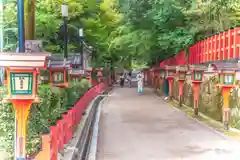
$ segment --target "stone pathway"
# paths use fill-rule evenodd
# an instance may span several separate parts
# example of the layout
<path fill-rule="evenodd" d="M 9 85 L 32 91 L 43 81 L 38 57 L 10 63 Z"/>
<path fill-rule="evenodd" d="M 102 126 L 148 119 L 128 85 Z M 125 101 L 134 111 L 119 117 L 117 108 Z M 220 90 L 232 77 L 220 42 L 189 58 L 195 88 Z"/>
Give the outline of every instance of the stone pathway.
<path fill-rule="evenodd" d="M 143 95 L 138 95 L 135 88 L 115 88 L 108 98 L 104 102 L 101 113 L 100 126 L 98 141 L 97 160 L 224 160 L 239 160 L 240 154 L 240 143 L 227 138 L 192 119 L 184 113 L 175 109 L 164 102 L 149 89 L 145 88 Z"/>

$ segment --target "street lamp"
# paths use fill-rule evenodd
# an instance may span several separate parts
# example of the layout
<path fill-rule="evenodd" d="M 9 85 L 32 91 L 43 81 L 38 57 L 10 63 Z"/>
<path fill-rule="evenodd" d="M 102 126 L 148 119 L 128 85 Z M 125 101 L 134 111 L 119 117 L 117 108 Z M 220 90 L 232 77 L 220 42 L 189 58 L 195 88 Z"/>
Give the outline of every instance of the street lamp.
<path fill-rule="evenodd" d="M 81 27 L 79 30 L 79 36 L 81 39 L 84 37 L 83 33 L 84 35 L 83 30 Z"/>
<path fill-rule="evenodd" d="M 68 37 L 67 39 L 68 34 L 67 31 L 68 33 L 67 25 L 68 11 L 68 5 L 64 4 L 61 6 L 61 10 L 64 24 L 63 23 L 64 31 L 64 58 L 67 59 L 68 55 L 67 56 L 68 52 L 68 45 L 67 47 L 68 41 Z"/>
<path fill-rule="evenodd" d="M 80 45 L 81 49 L 80 53 L 81 51 L 81 63 L 82 69 L 84 69 L 83 66 L 84 68 L 83 62 L 84 64 L 83 50 L 83 44 L 84 46 L 83 42 L 84 34 L 83 28 L 80 28 L 79 31 Z"/>

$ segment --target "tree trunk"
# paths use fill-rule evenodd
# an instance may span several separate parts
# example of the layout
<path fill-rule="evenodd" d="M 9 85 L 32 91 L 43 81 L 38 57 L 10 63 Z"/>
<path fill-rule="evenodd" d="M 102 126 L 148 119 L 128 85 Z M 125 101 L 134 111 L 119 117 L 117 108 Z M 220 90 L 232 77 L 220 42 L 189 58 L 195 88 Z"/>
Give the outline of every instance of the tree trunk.
<path fill-rule="evenodd" d="M 196 4 L 198 5 L 196 5 L 198 9 L 199 9 L 202 4 L 202 0 L 196 0 Z"/>
<path fill-rule="evenodd" d="M 25 0 L 24 4 L 25 10 L 24 8 L 25 18 L 24 16 L 25 20 L 25 40 L 34 40 L 35 38 L 35 16 L 36 4 L 36 0 Z"/>

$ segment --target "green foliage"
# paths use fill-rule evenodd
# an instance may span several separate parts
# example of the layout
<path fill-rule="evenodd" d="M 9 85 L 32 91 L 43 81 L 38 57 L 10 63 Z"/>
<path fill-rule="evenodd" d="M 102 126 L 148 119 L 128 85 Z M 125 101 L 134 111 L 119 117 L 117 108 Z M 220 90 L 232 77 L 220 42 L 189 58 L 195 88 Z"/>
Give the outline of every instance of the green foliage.
<path fill-rule="evenodd" d="M 90 45 L 94 47 L 96 53 L 95 56 L 97 67 L 103 65 L 102 57 L 109 54 L 109 44 L 112 39 L 112 33 L 117 26 L 120 19 L 120 15 L 116 10 L 116 1 L 108 0 L 99 1 L 93 0 L 69 0 L 65 2 L 69 5 L 68 31 L 69 47 L 68 45 L 69 52 L 80 52 L 79 40 L 78 33 L 78 28 L 84 28 L 84 38 L 86 42 Z M 62 1 L 56 0 L 36 0 L 36 39 L 43 40 L 45 50 L 50 52 L 57 53 L 63 53 L 63 36 L 60 32 L 60 27 L 63 23 L 61 15 L 61 7 Z M 8 4 L 5 5 L 4 15 L 5 41 L 5 51 L 15 51 L 17 47 L 17 14 L 16 2 L 12 1 L 8 1 Z"/>
<path fill-rule="evenodd" d="M 14 127 L 15 121 L 14 116 L 15 118 L 15 113 L 13 108 L 10 104 L 4 103 L 3 97 L 7 94 L 7 88 L 5 87 L 0 87 L 0 113 L 1 111 L 0 118 L 0 150 L 2 150 L 7 153 L 12 154 L 10 153 L 14 153 L 13 149 L 14 135 L 13 135 L 15 131 Z"/>
<path fill-rule="evenodd" d="M 41 134 L 49 133 L 49 127 L 56 124 L 57 120 L 62 118 L 61 115 L 71 108 L 80 97 L 91 87 L 89 83 L 85 80 L 74 84 L 70 84 L 70 85 L 67 89 L 59 88 L 50 88 L 49 85 L 41 85 L 39 88 L 39 95 L 42 101 L 38 104 L 34 104 L 32 105 L 28 122 L 27 153 L 33 153 L 39 150 L 41 146 L 40 147 L 41 138 Z M 14 126 L 14 110 L 11 105 L 2 103 L 2 98 L 6 93 L 6 88 L 1 88 L 0 95 L 1 100 L 0 107 L 1 111 L 0 120 L 0 131 L 1 135 L 0 136 L 1 144 L 0 148 L 5 150 L 9 153 L 14 153 L 13 150 L 14 135 L 15 131 Z"/>
<path fill-rule="evenodd" d="M 240 8 L 239 2 L 235 0 L 219 0 L 201 1 L 190 0 L 188 1 L 182 0 L 119 0 L 120 10 L 123 18 L 121 24 L 116 31 L 118 36 L 115 37 L 110 46 L 113 48 L 118 48 L 119 50 L 126 51 L 128 55 L 133 55 L 133 57 L 139 61 L 147 61 L 149 65 L 156 63 L 169 57 L 177 53 L 182 50 L 187 50 L 189 46 L 206 37 L 229 28 L 230 27 L 238 26 L 240 21 L 240 16 L 239 12 Z"/>
<path fill-rule="evenodd" d="M 80 52 L 78 32 L 78 28 L 84 28 L 85 41 L 95 49 L 92 59 L 92 67 L 103 67 L 105 61 L 110 61 L 113 66 L 123 66 L 126 68 L 131 68 L 131 61 L 137 61 L 140 63 L 151 65 L 165 59 L 177 53 L 182 50 L 188 51 L 188 47 L 200 40 L 215 33 L 223 31 L 231 27 L 239 26 L 240 18 L 240 6 L 238 0 L 211 0 L 207 1 L 183 0 L 105 0 L 101 1 L 91 0 L 69 0 L 65 2 L 69 5 L 68 30 L 69 44 L 69 52 Z M 48 51 L 56 53 L 62 53 L 63 49 L 63 37 L 60 33 L 60 28 L 62 21 L 60 8 L 63 1 L 55 0 L 36 0 L 36 39 L 44 40 L 44 48 Z M 4 14 L 5 42 L 5 51 L 15 50 L 17 43 L 17 27 L 16 4 L 14 1 L 9 1 L 5 8 Z"/>

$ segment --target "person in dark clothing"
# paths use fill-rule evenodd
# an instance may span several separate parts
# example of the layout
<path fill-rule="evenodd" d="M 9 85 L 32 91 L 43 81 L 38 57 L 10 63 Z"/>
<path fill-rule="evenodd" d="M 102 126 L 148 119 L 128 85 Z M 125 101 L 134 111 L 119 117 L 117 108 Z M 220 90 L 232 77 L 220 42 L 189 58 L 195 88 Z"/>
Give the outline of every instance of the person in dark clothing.
<path fill-rule="evenodd" d="M 128 78 L 129 88 L 131 88 L 131 80 L 132 72 L 130 71 L 129 71 L 128 76 L 127 80 Z"/>
<path fill-rule="evenodd" d="M 121 73 L 120 78 L 120 86 L 123 87 L 124 85 L 125 78 L 123 73 Z"/>

